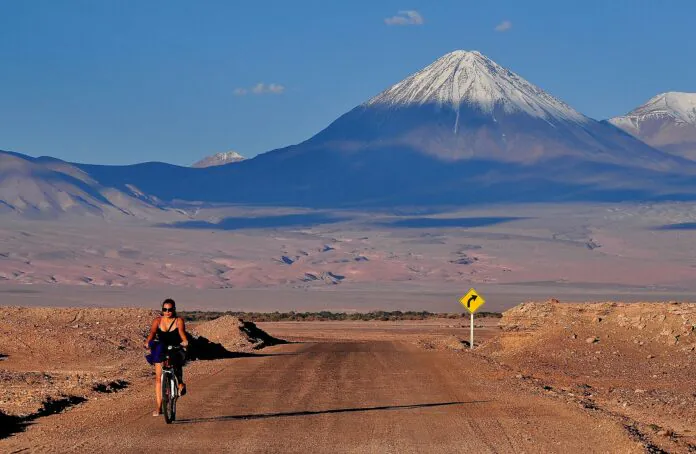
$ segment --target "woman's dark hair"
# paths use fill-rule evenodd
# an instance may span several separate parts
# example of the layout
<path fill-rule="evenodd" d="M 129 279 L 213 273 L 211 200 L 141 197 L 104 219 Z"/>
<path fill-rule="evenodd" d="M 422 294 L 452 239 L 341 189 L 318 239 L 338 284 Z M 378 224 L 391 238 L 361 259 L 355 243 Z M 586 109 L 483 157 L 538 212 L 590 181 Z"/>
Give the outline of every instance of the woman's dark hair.
<path fill-rule="evenodd" d="M 176 317 L 176 304 L 174 300 L 170 298 L 166 298 L 162 303 L 162 309 L 164 309 L 164 307 L 166 304 L 170 304 L 172 308 L 172 317 Z"/>

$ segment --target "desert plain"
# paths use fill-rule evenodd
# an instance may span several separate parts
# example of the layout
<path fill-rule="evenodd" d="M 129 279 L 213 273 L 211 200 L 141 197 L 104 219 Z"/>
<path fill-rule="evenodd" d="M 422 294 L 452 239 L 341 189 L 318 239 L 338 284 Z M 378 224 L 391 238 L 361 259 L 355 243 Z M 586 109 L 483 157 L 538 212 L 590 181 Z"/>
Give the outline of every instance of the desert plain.
<path fill-rule="evenodd" d="M 182 208 L 177 218 L 133 220 L 90 218 L 33 221 L 6 216 L 0 227 L 0 347 L 2 452 L 141 452 L 162 436 L 185 452 L 214 451 L 274 452 L 693 452 L 696 448 L 694 353 L 696 349 L 696 258 L 694 252 L 696 208 L 688 203 L 503 206 L 462 210 L 332 211 L 234 207 Z M 163 298 L 174 297 L 182 311 L 315 312 L 424 311 L 451 315 L 411 320 L 257 322 L 258 332 L 229 314 L 213 321 L 191 320 L 188 329 L 198 341 L 198 356 L 185 368 L 190 393 L 181 400 L 175 425 L 151 416 L 153 370 L 144 362 L 142 340 Z M 472 287 L 487 298 L 484 310 L 503 313 L 501 317 L 477 317 L 475 349 L 468 348 L 469 320 L 456 299 Z"/>
<path fill-rule="evenodd" d="M 456 297 L 473 286 L 487 296 L 487 310 L 501 310 L 526 300 L 556 297 L 566 300 L 689 300 L 696 289 L 696 257 L 694 253 L 696 206 L 687 202 L 643 204 L 586 204 L 473 206 L 466 209 L 430 209 L 357 211 L 225 206 L 185 206 L 176 211 L 179 219 L 171 220 L 171 209 L 151 218 L 115 217 L 111 219 L 82 217 L 35 221 L 6 215 L 0 225 L 0 288 L 4 304 L 26 305 L 155 306 L 165 295 L 178 297 L 185 308 L 259 311 L 288 310 L 332 310 L 415 309 L 449 313 L 456 305 Z"/>

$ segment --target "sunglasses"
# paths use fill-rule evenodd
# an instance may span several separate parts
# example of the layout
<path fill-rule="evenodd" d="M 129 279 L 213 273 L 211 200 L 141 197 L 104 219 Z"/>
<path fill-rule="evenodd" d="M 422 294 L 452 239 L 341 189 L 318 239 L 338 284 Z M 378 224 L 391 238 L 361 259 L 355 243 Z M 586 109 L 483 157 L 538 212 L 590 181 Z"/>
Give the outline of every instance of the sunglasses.
<path fill-rule="evenodd" d="M 174 309 L 172 308 L 164 308 L 163 307 L 162 312 L 174 312 Z"/>

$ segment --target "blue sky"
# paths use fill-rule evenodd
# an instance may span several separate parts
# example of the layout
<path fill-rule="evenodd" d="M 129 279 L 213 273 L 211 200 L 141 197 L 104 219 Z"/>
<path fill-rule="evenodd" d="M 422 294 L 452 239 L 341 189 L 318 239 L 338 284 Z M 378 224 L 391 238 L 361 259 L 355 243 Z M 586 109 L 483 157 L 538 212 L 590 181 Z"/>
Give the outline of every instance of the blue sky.
<path fill-rule="evenodd" d="M 72 161 L 109 164 L 162 161 L 186 166 L 206 155 L 233 148 L 248 157 L 309 138 L 340 115 L 455 48 L 480 51 L 588 115 L 600 119 L 624 113 L 661 91 L 696 91 L 696 37 L 693 32 L 696 2 L 681 0 L 488 1 L 336 0 L 297 1 L 83 0 L 0 0 L 0 148 L 35 155 L 49 155 Z"/>

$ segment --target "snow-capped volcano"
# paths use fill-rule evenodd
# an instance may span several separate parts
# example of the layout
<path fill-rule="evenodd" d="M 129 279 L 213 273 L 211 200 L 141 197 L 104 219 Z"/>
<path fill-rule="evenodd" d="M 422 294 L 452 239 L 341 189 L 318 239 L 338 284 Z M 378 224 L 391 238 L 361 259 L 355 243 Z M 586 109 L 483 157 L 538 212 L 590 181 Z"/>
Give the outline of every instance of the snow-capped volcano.
<path fill-rule="evenodd" d="M 378 147 L 405 147 L 446 160 L 481 159 L 503 162 L 531 163 L 571 156 L 582 160 L 656 168 L 675 166 L 668 156 L 621 132 L 611 125 L 588 118 L 565 103 L 478 52 L 458 50 L 447 54 L 350 111 L 305 144 L 343 150 L 354 150 Z"/>
<path fill-rule="evenodd" d="M 216 166 L 237 162 L 245 160 L 244 156 L 234 151 L 229 151 L 225 152 L 221 152 L 205 158 L 193 164 L 192 167 L 196 167 L 198 168 Z"/>
<path fill-rule="evenodd" d="M 477 51 L 467 51 L 459 50 L 447 54 L 428 66 L 369 100 L 364 106 L 396 106 L 401 107 L 417 105 L 434 104 L 451 107 L 456 110 L 463 104 L 489 114 L 493 114 L 497 108 L 506 113 L 523 113 L 550 121 L 559 120 L 581 122 L 587 122 L 588 118 L 519 76 L 494 62 Z"/>
<path fill-rule="evenodd" d="M 651 145 L 677 155 L 691 159 L 696 160 L 696 93 L 668 92 L 653 97 L 648 102 L 625 115 L 610 119 L 609 122 Z"/>

